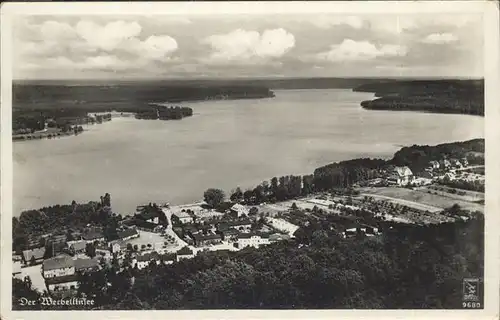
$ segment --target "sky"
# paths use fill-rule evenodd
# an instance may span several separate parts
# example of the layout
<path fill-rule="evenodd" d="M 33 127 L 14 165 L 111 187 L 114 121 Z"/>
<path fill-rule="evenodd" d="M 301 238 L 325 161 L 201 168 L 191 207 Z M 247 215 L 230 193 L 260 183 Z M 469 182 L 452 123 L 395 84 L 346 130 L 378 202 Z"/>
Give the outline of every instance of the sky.
<path fill-rule="evenodd" d="M 90 16 L 18 16 L 13 26 L 13 79 L 103 79 L 224 78 L 247 77 L 253 78 L 282 77 L 483 77 L 483 28 L 481 16 L 458 14 L 394 15 L 380 14 L 349 16 L 334 14 L 276 15 L 216 15 L 181 16 L 177 15 L 125 16 L 96 15 Z"/>

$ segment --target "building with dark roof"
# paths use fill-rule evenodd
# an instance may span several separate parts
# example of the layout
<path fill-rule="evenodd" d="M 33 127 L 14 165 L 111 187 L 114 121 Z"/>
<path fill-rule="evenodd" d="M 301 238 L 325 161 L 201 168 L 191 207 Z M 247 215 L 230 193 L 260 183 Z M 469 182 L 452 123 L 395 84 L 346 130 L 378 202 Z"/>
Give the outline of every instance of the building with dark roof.
<path fill-rule="evenodd" d="M 118 238 L 124 241 L 139 237 L 139 235 L 138 231 L 134 228 L 129 228 L 118 232 Z"/>
<path fill-rule="evenodd" d="M 177 261 L 188 258 L 192 258 L 196 255 L 195 254 L 189 247 L 185 246 L 178 251 L 176 255 Z"/>
<path fill-rule="evenodd" d="M 96 271 L 100 269 L 99 261 L 97 259 L 93 258 L 91 259 L 78 259 L 74 260 L 75 272 L 91 272 Z"/>
<path fill-rule="evenodd" d="M 210 234 L 206 235 L 199 233 L 191 235 L 194 241 L 194 242 L 197 247 L 210 245 L 222 243 L 222 238 L 220 234 Z"/>
<path fill-rule="evenodd" d="M 75 273 L 75 269 L 74 260 L 69 256 L 65 254 L 61 254 L 52 258 L 44 260 L 42 265 L 42 269 L 43 277 L 46 278 L 59 277 L 69 275 Z"/>
<path fill-rule="evenodd" d="M 62 291 L 72 290 L 76 290 L 78 286 L 78 276 L 75 274 L 70 274 L 72 275 L 68 275 L 55 277 L 45 279 L 45 281 L 48 291 L 52 293 L 58 293 Z"/>
<path fill-rule="evenodd" d="M 92 243 L 96 241 L 105 241 L 105 238 L 102 232 L 97 230 L 92 230 L 94 231 L 89 231 L 85 233 L 82 235 L 82 239 L 86 241 L 88 243 Z"/>
<path fill-rule="evenodd" d="M 81 241 L 77 241 L 70 244 L 69 247 L 70 251 L 75 254 L 85 252 L 87 243 L 85 240 L 79 240 Z"/>

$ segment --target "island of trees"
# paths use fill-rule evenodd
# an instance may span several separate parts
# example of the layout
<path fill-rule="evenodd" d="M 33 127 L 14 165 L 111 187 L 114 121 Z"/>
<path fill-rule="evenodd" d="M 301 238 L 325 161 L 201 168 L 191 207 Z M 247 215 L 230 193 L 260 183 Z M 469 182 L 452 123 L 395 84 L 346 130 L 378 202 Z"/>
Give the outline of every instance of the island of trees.
<path fill-rule="evenodd" d="M 367 83 L 355 88 L 354 91 L 367 92 L 373 92 L 379 98 L 360 102 L 363 108 L 374 110 L 393 110 L 416 111 L 443 113 L 466 114 L 484 116 L 484 80 L 410 80 L 406 81 L 394 81 L 374 83 Z"/>

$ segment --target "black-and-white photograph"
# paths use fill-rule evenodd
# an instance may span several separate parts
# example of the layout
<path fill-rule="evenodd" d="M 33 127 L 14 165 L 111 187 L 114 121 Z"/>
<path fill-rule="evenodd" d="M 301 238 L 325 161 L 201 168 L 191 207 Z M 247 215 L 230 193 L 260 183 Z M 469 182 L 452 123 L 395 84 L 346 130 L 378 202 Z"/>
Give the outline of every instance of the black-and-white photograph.
<path fill-rule="evenodd" d="M 220 12 L 212 14 L 19 14 L 11 16 L 12 106 L 12 203 L 11 240 L 1 239 L 12 253 L 12 310 L 162 310 L 411 309 L 485 309 L 485 54 L 484 17 L 481 12 L 369 13 L 338 12 L 237 14 Z"/>

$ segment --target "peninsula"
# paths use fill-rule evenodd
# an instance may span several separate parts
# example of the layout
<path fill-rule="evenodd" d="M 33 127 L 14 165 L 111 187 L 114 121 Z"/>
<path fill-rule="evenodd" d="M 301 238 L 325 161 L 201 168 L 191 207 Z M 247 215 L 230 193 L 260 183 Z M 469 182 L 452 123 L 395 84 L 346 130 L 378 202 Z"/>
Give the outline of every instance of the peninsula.
<path fill-rule="evenodd" d="M 360 92 L 372 92 L 379 98 L 361 102 L 361 106 L 366 109 L 375 110 L 414 111 L 441 113 L 463 114 L 484 116 L 484 80 L 409 80 L 407 81 L 388 81 L 376 83 L 369 83 L 358 86 L 353 90 Z"/>

